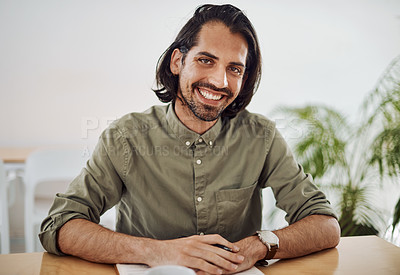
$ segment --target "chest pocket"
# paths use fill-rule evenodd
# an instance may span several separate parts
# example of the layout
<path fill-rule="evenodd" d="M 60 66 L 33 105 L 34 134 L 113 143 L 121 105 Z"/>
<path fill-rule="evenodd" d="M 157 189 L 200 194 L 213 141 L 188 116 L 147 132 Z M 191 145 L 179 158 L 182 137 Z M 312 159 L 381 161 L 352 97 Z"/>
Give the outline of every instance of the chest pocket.
<path fill-rule="evenodd" d="M 217 209 L 219 234 L 230 241 L 237 241 L 254 233 L 255 231 L 260 229 L 262 212 L 261 193 L 256 181 L 250 186 L 238 189 L 233 189 L 221 190 L 216 193 Z"/>

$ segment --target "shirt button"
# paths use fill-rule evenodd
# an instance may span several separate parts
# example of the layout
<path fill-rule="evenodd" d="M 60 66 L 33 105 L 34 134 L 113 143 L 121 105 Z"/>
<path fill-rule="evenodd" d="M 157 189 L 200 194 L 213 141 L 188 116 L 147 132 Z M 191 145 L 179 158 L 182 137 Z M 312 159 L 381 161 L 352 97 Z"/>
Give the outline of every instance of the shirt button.
<path fill-rule="evenodd" d="M 200 202 L 202 201 L 202 197 L 197 197 L 197 201 Z"/>
<path fill-rule="evenodd" d="M 213 142 L 211 141 L 209 141 L 209 145 L 212 146 L 213 144 Z"/>
<path fill-rule="evenodd" d="M 199 138 L 198 141 L 199 143 L 203 142 L 202 138 Z"/>
<path fill-rule="evenodd" d="M 192 143 L 189 141 L 187 141 L 185 142 L 186 146 L 188 146 Z"/>
<path fill-rule="evenodd" d="M 199 235 L 203 236 L 204 234 L 204 232 L 200 232 Z"/>
<path fill-rule="evenodd" d="M 199 166 L 202 162 L 199 158 L 196 162 Z"/>

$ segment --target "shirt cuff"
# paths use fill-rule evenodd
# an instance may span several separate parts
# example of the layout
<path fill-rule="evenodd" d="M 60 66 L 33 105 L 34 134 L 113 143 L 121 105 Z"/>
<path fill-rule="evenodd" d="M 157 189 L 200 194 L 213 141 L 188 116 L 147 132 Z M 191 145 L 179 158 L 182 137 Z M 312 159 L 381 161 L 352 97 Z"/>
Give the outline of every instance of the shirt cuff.
<path fill-rule="evenodd" d="M 58 241 L 58 231 L 64 224 L 73 219 L 84 219 L 88 220 L 87 216 L 77 213 L 66 214 L 60 215 L 60 214 L 48 217 L 43 221 L 41 226 L 42 230 L 38 235 L 44 249 L 50 253 L 62 256 L 67 255 L 59 249 L 57 239 Z"/>

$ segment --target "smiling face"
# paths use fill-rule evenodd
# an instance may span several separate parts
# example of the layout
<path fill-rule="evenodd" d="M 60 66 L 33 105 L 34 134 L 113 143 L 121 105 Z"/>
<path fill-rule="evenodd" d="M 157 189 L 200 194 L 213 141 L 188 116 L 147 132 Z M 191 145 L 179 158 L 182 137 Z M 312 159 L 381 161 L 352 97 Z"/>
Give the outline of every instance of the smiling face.
<path fill-rule="evenodd" d="M 185 123 L 186 120 L 209 122 L 215 123 L 225 108 L 235 100 L 239 93 L 245 80 L 245 69 L 248 45 L 245 39 L 240 33 L 232 33 L 223 23 L 217 22 L 209 22 L 203 26 L 198 35 L 197 44 L 190 49 L 182 62 L 183 54 L 176 48 L 171 57 L 170 69 L 172 73 L 179 76 L 179 85 L 178 96 L 181 100 L 176 100 L 175 105 L 175 110 L 181 121 Z"/>

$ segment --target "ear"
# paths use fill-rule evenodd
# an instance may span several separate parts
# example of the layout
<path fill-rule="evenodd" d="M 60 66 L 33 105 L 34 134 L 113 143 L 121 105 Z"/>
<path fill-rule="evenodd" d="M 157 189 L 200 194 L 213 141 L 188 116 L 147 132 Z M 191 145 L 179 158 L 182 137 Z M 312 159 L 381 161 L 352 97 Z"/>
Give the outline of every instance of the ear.
<path fill-rule="evenodd" d="M 182 64 L 181 61 L 183 55 L 179 49 L 177 48 L 176 48 L 171 55 L 170 65 L 170 69 L 173 74 L 175 75 L 179 75 L 179 74 L 181 67 Z"/>

